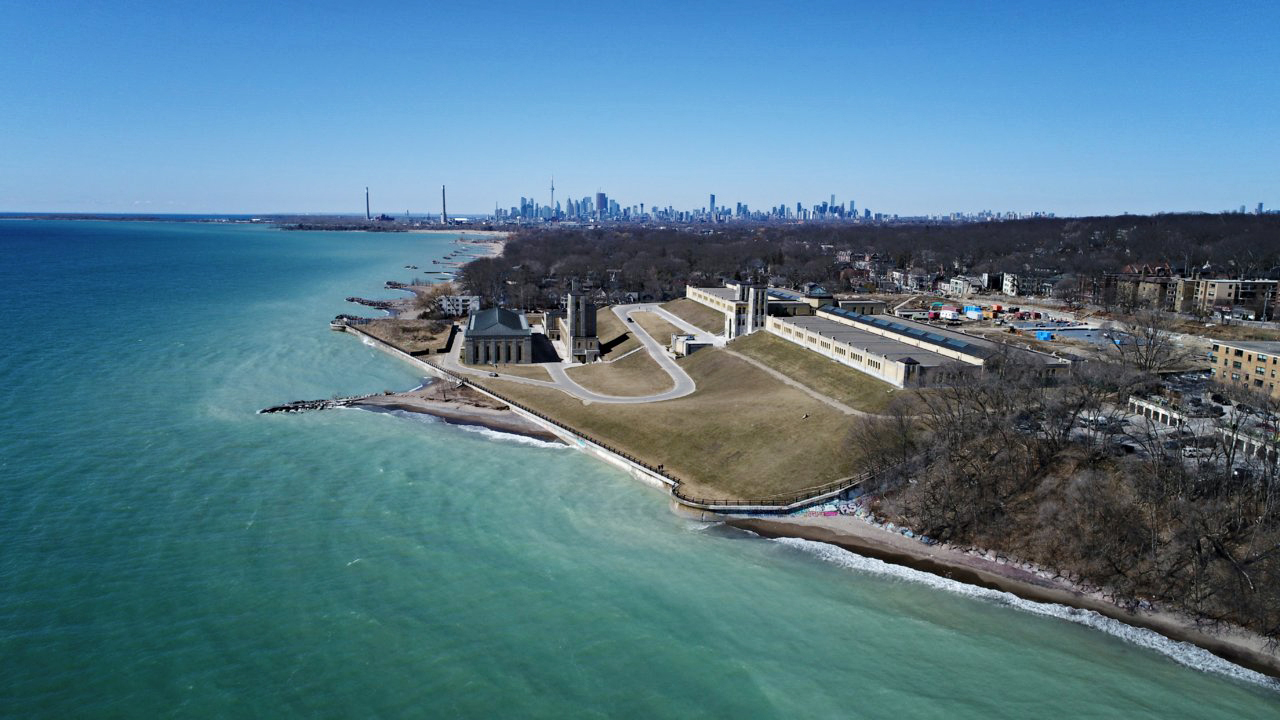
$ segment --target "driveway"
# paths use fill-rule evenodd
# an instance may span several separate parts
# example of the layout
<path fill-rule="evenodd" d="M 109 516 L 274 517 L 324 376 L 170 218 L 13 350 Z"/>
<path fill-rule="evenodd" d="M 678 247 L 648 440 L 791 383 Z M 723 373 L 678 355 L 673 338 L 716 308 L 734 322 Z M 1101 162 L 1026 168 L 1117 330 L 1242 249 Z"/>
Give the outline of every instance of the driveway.
<path fill-rule="evenodd" d="M 664 345 L 655 339 L 637 322 L 627 322 L 632 312 L 653 312 L 687 333 L 695 335 L 699 341 L 721 346 L 725 344 L 723 337 L 711 335 L 652 303 L 613 306 L 612 311 L 637 338 L 643 347 L 657 363 L 672 379 L 674 384 L 671 389 L 657 394 L 623 397 L 599 394 L 582 387 L 567 374 L 566 370 L 580 365 L 576 363 L 566 362 L 540 364 L 551 376 L 551 381 L 537 380 L 497 372 L 500 379 L 527 385 L 554 388 L 586 402 L 614 404 L 641 404 L 673 399 L 689 395 L 696 390 L 695 382 L 666 352 Z M 491 371 L 465 366 L 451 353 L 434 361 L 444 368 L 455 373 L 487 378 Z M 454 342 L 461 342 L 464 338 L 461 334 Z"/>

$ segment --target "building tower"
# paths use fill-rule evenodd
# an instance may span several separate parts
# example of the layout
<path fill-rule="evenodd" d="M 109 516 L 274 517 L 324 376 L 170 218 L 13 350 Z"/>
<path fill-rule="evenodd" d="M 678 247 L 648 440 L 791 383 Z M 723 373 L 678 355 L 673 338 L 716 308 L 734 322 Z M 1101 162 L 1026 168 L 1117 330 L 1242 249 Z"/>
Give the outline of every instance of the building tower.
<path fill-rule="evenodd" d="M 553 220 L 556 219 L 557 214 L 555 208 L 556 208 L 554 196 L 555 189 L 554 184 L 554 176 L 551 177 L 550 194 L 550 202 L 549 206 L 551 210 L 551 216 Z"/>
<path fill-rule="evenodd" d="M 441 220 L 442 224 L 447 225 L 448 223 L 446 192 L 446 186 L 442 184 L 442 207 Z"/>
<path fill-rule="evenodd" d="M 590 363 L 599 360 L 600 344 L 597 336 L 596 317 L 596 308 L 575 278 L 571 282 L 570 289 L 567 295 L 563 330 L 561 334 L 566 348 L 574 360 L 585 363 Z"/>
<path fill-rule="evenodd" d="M 709 207 L 710 214 L 713 218 L 716 213 L 716 197 L 714 193 L 711 193 L 709 201 Z"/>
<path fill-rule="evenodd" d="M 366 221 L 371 220 L 370 206 L 369 195 L 369 189 L 370 188 L 366 187 Z"/>

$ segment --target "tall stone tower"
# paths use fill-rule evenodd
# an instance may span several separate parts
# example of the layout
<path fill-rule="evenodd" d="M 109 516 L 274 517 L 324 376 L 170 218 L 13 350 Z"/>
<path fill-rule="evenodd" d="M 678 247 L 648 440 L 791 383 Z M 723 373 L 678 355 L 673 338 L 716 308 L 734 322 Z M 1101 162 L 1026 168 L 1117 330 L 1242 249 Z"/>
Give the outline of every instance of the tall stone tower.
<path fill-rule="evenodd" d="M 563 330 L 561 334 L 567 349 L 576 361 L 587 363 L 599 360 L 600 348 L 596 324 L 596 307 L 582 289 L 577 279 L 573 279 L 566 300 L 566 312 Z"/>

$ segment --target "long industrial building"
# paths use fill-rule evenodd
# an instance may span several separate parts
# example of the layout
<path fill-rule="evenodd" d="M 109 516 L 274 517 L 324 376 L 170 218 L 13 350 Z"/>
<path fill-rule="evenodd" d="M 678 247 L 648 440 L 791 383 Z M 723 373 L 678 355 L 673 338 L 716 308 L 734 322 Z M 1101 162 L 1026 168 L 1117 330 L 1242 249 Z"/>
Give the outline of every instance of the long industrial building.
<path fill-rule="evenodd" d="M 956 374 L 980 374 L 993 357 L 1015 356 L 1042 366 L 1044 375 L 1051 376 L 1069 367 L 1069 361 L 1047 354 L 1016 348 L 1000 343 L 912 321 L 885 315 L 869 315 L 825 305 L 812 316 L 769 316 L 765 329 L 772 334 L 898 387 L 918 387 L 945 380 L 953 383 Z M 938 377 L 945 370 L 946 378 Z"/>
<path fill-rule="evenodd" d="M 885 314 L 885 302 L 869 299 L 837 300 L 822 287 L 810 284 L 801 292 L 758 285 L 730 283 L 724 288 L 686 288 L 686 297 L 724 313 L 726 338 L 731 339 L 760 329 L 898 387 L 916 387 L 942 382 L 954 382 L 957 375 L 979 375 L 988 363 L 995 357 L 1016 357 L 1042 366 L 1047 377 L 1069 368 L 1069 360 Z"/>

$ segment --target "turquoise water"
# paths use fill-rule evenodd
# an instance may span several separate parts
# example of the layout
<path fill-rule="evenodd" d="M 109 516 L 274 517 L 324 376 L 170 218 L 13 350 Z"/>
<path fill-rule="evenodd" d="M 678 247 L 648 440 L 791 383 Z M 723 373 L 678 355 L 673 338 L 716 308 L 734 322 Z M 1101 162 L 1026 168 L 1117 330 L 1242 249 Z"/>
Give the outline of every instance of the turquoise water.
<path fill-rule="evenodd" d="M 348 295 L 391 296 L 380 287 L 453 248 L 443 236 L 281 232 L 257 226 L 0 221 L 0 286 L 9 326 L 0 361 L 0 717 L 948 717 L 1275 718 L 1280 710 L 1280 693 L 1225 667 L 1173 646 L 1153 651 L 1142 633 L 1123 638 L 1014 603 L 805 543 L 767 541 L 674 517 L 659 493 L 580 453 L 393 415 L 354 410 L 260 417 L 255 410 L 282 401 L 412 387 L 421 379 L 406 366 L 326 326 Z"/>

